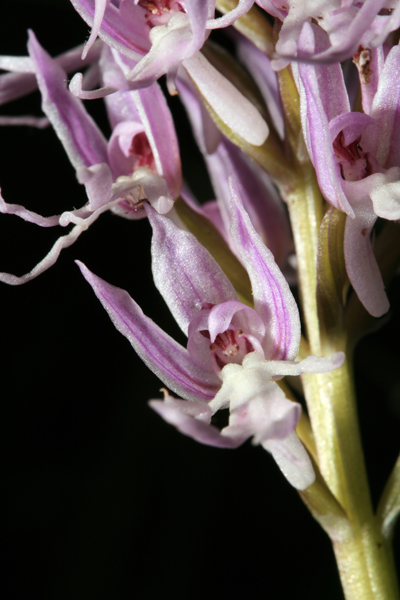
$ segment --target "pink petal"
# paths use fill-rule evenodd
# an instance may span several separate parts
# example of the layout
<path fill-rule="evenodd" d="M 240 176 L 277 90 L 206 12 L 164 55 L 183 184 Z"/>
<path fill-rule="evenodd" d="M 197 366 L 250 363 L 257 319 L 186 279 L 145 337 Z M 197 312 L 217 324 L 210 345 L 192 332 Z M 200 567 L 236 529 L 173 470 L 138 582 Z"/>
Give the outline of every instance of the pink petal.
<path fill-rule="evenodd" d="M 203 421 L 191 416 L 185 412 L 186 407 L 180 406 L 181 405 L 195 404 L 192 402 L 187 402 L 176 400 L 167 402 L 167 398 L 165 401 L 157 400 L 150 400 L 149 404 L 164 420 L 173 425 L 182 433 L 205 445 L 223 448 L 234 448 L 241 444 L 236 440 L 224 437 L 216 427 Z M 203 403 L 200 409 L 208 409 L 208 406 Z M 211 417 L 211 410 L 209 412 Z"/>
<path fill-rule="evenodd" d="M 167 387 L 186 399 L 197 400 L 201 399 L 209 400 L 214 396 L 219 386 L 218 377 L 211 371 L 207 369 L 202 369 L 194 365 L 186 349 L 176 342 L 150 319 L 144 315 L 141 309 L 133 300 L 126 291 L 109 284 L 92 273 L 82 263 L 77 262 L 85 278 L 92 287 L 96 295 L 106 310 L 116 328 L 127 338 L 138 355 L 145 363 Z"/>
<path fill-rule="evenodd" d="M 275 262 L 273 255 L 264 244 L 252 225 L 248 216 L 241 203 L 238 186 L 232 177 L 231 181 L 232 203 L 232 216 L 231 235 L 237 248 L 243 263 L 248 271 L 252 286 L 255 308 L 267 327 L 267 334 L 264 341 L 264 350 L 267 358 L 284 359 L 292 359 L 297 355 L 300 339 L 300 320 L 297 306 L 288 284 Z"/>
<path fill-rule="evenodd" d="M 218 304 L 227 300 L 237 300 L 237 296 L 229 280 L 209 253 L 197 240 L 194 235 L 177 227 L 171 220 L 156 213 L 150 209 L 146 209 L 153 230 L 152 247 L 152 267 L 155 284 L 159 290 L 177 322 L 183 331 L 187 334 L 189 323 L 205 302 L 214 304 Z"/>

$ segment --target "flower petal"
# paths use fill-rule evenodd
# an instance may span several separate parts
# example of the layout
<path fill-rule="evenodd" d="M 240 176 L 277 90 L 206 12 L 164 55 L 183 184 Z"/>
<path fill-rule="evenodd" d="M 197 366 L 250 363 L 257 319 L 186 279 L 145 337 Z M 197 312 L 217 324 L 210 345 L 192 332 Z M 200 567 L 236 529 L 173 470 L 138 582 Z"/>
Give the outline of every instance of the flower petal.
<path fill-rule="evenodd" d="M 240 201 L 238 185 L 231 177 L 232 207 L 232 216 L 231 235 L 237 248 L 242 261 L 248 271 L 252 286 L 255 308 L 268 328 L 264 343 L 264 351 L 267 358 L 282 360 L 296 358 L 300 341 L 300 320 L 297 306 L 288 284 L 275 262 L 273 255 L 264 244 L 252 225 L 249 218 Z"/>
<path fill-rule="evenodd" d="M 85 185 L 86 191 L 89 199 L 89 203 L 87 207 L 90 211 L 95 211 L 106 203 L 110 201 L 112 184 L 112 178 L 111 171 L 108 165 L 109 164 L 101 163 L 88 167 L 90 168 L 80 167 L 77 171 L 77 178 L 80 183 Z"/>
<path fill-rule="evenodd" d="M 186 335 L 189 323 L 193 317 L 201 308 L 204 303 L 218 304 L 230 300 L 237 300 L 237 296 L 230 282 L 221 269 L 209 253 L 197 240 L 194 235 L 180 229 L 169 219 L 158 214 L 146 207 L 150 223 L 153 229 L 152 248 L 152 267 L 155 284 L 159 290 L 177 322 Z"/>
<path fill-rule="evenodd" d="M 35 278 L 53 265 L 57 260 L 62 250 L 72 245 L 84 231 L 86 231 L 89 227 L 102 213 L 111 208 L 113 203 L 108 203 L 83 218 L 79 215 L 85 213 L 85 209 L 81 209 L 68 213 L 63 213 L 60 218 L 60 222 L 62 217 L 65 219 L 65 224 L 72 223 L 76 223 L 75 227 L 67 234 L 58 238 L 49 252 L 30 272 L 19 277 L 8 273 L 0 273 L 0 280 L 10 285 L 21 285 Z M 32 221 L 40 225 L 40 222 Z M 39 220 L 44 218 L 38 216 Z M 30 213 L 32 216 L 36 213 Z"/>
<path fill-rule="evenodd" d="M 86 58 L 87 54 L 94 43 L 97 36 L 99 32 L 104 15 L 106 9 L 110 2 L 110 0 L 94 0 L 95 7 L 94 8 L 94 13 L 92 30 L 89 38 L 82 52 L 82 59 Z"/>
<path fill-rule="evenodd" d="M 186 349 L 181 346 L 160 328 L 149 318 L 145 316 L 140 308 L 133 300 L 126 291 L 109 284 L 92 273 L 81 263 L 77 261 L 82 273 L 103 305 L 115 326 L 129 341 L 136 352 L 145 363 L 163 382 L 167 387 L 186 399 L 195 400 L 209 400 L 214 396 L 219 386 L 219 379 L 212 371 L 202 370 L 194 365 Z"/>
<path fill-rule="evenodd" d="M 231 217 L 231 192 L 229 182 L 229 176 L 234 175 L 241 188 L 241 198 L 244 208 L 248 214 L 255 229 L 274 256 L 277 263 L 282 269 L 287 266 L 288 255 L 293 251 L 293 245 L 288 218 L 283 203 L 269 177 L 261 167 L 247 159 L 243 152 L 224 137 L 214 154 L 205 156 L 207 165 L 225 226 L 227 233 L 230 229 Z M 228 243 L 237 254 L 237 249 L 231 238 Z"/>
<path fill-rule="evenodd" d="M 151 31 L 150 36 L 152 43 L 150 50 L 128 75 L 128 79 L 132 87 L 139 88 L 147 87 L 156 81 L 162 75 L 170 73 L 175 76 L 180 64 L 186 59 L 188 59 L 202 47 L 205 37 L 205 21 L 202 34 L 199 35 L 199 25 L 196 21 L 196 37 L 194 34 L 191 21 L 189 15 L 179 12 L 173 14 L 170 18 L 167 24 L 154 27 Z"/>
<path fill-rule="evenodd" d="M 185 61 L 183 65 L 195 83 L 202 95 L 226 126 L 249 143 L 256 146 L 262 145 L 268 136 L 269 132 L 268 126 L 259 112 L 253 104 L 231 83 L 216 69 L 209 62 L 201 53 L 197 53 Z"/>
<path fill-rule="evenodd" d="M 105 11 L 98 34 L 103 41 L 110 46 L 136 61 L 140 59 L 150 48 L 150 42 L 148 38 L 148 33 L 150 28 L 145 19 L 145 11 L 136 6 L 131 6 L 131 0 L 127 3 L 121 2 L 119 8 L 112 3 L 110 3 Z M 95 14 L 95 0 L 70 0 L 75 9 L 90 27 L 94 26 Z M 125 13 L 126 8 L 130 8 L 133 15 Z"/>
<path fill-rule="evenodd" d="M 370 234 L 377 218 L 370 198 L 371 188 L 371 183 L 379 174 L 375 174 L 363 180 L 354 182 L 345 182 L 347 195 L 351 200 L 355 215 L 355 220 L 346 219 L 344 239 L 344 250 L 346 269 L 350 281 L 361 302 L 369 313 L 376 318 L 388 312 L 389 304 L 384 288 L 382 277 L 371 246 Z"/>
<path fill-rule="evenodd" d="M 174 198 L 177 198 L 180 192 L 182 184 L 182 177 L 179 147 L 172 116 L 168 107 L 165 97 L 157 83 L 147 88 L 132 92 L 132 96 L 149 142 L 153 155 L 156 167 L 159 175 L 163 176 L 167 183 L 169 191 Z"/>
<path fill-rule="evenodd" d="M 210 342 L 214 342 L 218 334 L 222 333 L 227 330 L 235 316 L 235 327 L 240 328 L 247 334 L 252 334 L 261 341 L 265 334 L 265 325 L 256 311 L 238 301 L 232 300 L 213 306 L 210 311 L 208 323 L 208 328 L 210 335 Z"/>
<path fill-rule="evenodd" d="M 315 168 L 318 181 L 322 194 L 329 203 L 350 216 L 354 216 L 353 211 L 343 191 L 341 178 L 334 157 L 331 137 L 328 125 L 331 120 L 344 112 L 349 112 L 349 107 L 340 64 L 325 66 L 298 63 L 297 68 L 299 77 L 298 84 L 300 96 L 302 125 L 304 137 L 311 160 Z M 305 23 L 299 41 L 299 54 L 312 51 L 320 40 L 315 40 L 315 33 L 318 32 L 318 28 Z"/>
<path fill-rule="evenodd" d="M 0 106 L 6 103 L 28 94 L 37 88 L 37 79 L 32 73 L 23 73 L 19 74 L 13 73 L 8 73 L 0 76 Z M 77 67 L 81 68 L 97 60 L 99 56 L 101 48 L 101 42 L 96 42 L 83 62 L 81 58 L 82 45 L 59 55 L 54 59 L 61 68 L 67 72 L 74 71 Z"/>
<path fill-rule="evenodd" d="M 42 227 L 52 227 L 58 225 L 60 216 L 58 215 L 53 216 L 49 217 L 44 217 L 38 214 L 28 210 L 21 205 L 11 204 L 6 203 L 0 192 L 0 212 L 4 214 L 13 214 L 18 216 L 26 221 L 30 222 Z"/>
<path fill-rule="evenodd" d="M 299 490 L 304 490 L 315 482 L 315 473 L 310 459 L 304 447 L 294 431 L 289 436 L 282 440 L 273 440 L 262 443 L 262 446 L 271 453 L 277 464 L 286 478 L 292 486 Z"/>
<path fill-rule="evenodd" d="M 365 150 L 371 150 L 375 155 L 379 163 L 383 167 L 388 168 L 400 165 L 400 121 L 399 117 L 400 109 L 400 79 L 399 75 L 400 67 L 400 46 L 393 46 L 386 59 L 380 78 L 377 92 L 372 103 L 370 114 L 375 120 L 377 125 L 375 135 L 377 139 L 369 143 Z"/>
<path fill-rule="evenodd" d="M 76 73 L 71 80 L 69 86 L 69 90 L 72 94 L 74 96 L 82 100 L 91 100 L 96 99 L 103 98 L 108 95 L 115 93 L 118 89 L 109 86 L 105 86 L 94 90 L 83 90 L 82 85 L 83 79 L 83 75 L 80 73 Z"/>
<path fill-rule="evenodd" d="M 258 87 L 264 99 L 269 111 L 272 121 L 277 132 L 281 139 L 284 139 L 284 123 L 282 107 L 277 76 L 271 66 L 271 62 L 268 56 L 258 48 L 247 38 L 235 31 L 232 37 L 236 42 L 236 48 L 237 56 L 240 61 L 246 68 L 252 76 Z"/>
<path fill-rule="evenodd" d="M 376 174 L 372 176 L 374 179 L 374 186 L 370 194 L 371 199 L 373 203 L 374 211 L 377 216 L 390 220 L 400 220 L 400 167 L 392 167 L 384 174 Z"/>
<path fill-rule="evenodd" d="M 28 46 L 31 57 L 35 65 L 37 79 L 42 96 L 42 108 L 52 124 L 66 151 L 71 162 L 76 169 L 82 166 L 88 167 L 95 164 L 107 162 L 107 148 L 105 139 L 95 123 L 85 110 L 81 102 L 72 95 L 66 87 L 66 75 L 62 68 L 40 46 L 32 32 L 30 32 Z"/>
<path fill-rule="evenodd" d="M 49 118 L 45 117 L 37 117 L 29 115 L 19 116 L 0 116 L 0 126 L 24 126 L 35 127 L 41 129 L 47 128 L 50 124 Z"/>
<path fill-rule="evenodd" d="M 164 401 L 158 400 L 150 400 L 149 404 L 164 420 L 173 425 L 182 433 L 205 445 L 223 448 L 235 448 L 241 443 L 236 440 L 224 437 L 216 427 L 192 415 L 194 408 L 203 412 L 208 409 L 209 419 L 211 415 L 207 405 L 203 402 L 187 402 L 167 396 Z M 191 414 L 187 413 L 189 408 Z"/>
<path fill-rule="evenodd" d="M 287 376 L 297 376 L 306 373 L 312 373 L 316 374 L 329 372 L 338 368 L 342 365 L 345 359 L 345 354 L 342 352 L 338 352 L 333 354 L 330 358 L 311 355 L 300 361 L 269 361 L 263 368 L 266 376 L 274 377 L 277 378 Z"/>
<path fill-rule="evenodd" d="M 17 276 L 7 273 L 0 273 L 0 281 L 1 281 L 10 285 L 21 285 L 35 278 L 53 265 L 57 260 L 62 249 L 66 248 L 73 244 L 80 235 L 86 228 L 80 225 L 76 225 L 69 234 L 59 237 L 45 258 L 41 261 L 28 273 L 21 276 Z"/>

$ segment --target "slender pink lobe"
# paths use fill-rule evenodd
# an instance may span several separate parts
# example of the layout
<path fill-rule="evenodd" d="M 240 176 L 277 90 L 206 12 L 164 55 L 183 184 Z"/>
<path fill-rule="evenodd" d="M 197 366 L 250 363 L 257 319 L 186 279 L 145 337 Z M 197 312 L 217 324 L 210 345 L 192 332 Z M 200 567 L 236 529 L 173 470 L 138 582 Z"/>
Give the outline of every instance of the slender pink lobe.
<path fill-rule="evenodd" d="M 82 263 L 76 261 L 85 278 L 92 287 L 96 295 L 106 310 L 116 328 L 127 338 L 139 356 L 144 362 L 163 382 L 167 387 L 186 399 L 191 400 L 211 400 L 220 386 L 218 378 L 211 370 L 203 370 L 194 364 L 185 348 L 181 346 L 146 316 L 126 291 L 109 284 L 92 273 Z"/>

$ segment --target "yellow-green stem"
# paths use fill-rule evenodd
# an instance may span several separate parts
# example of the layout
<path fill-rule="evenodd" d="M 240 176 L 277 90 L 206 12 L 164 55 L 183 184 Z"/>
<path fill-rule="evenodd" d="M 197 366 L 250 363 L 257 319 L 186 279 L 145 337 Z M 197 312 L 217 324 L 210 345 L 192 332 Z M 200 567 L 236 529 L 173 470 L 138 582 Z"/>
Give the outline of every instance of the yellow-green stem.
<path fill-rule="evenodd" d="M 281 190 L 288 204 L 297 255 L 301 300 L 309 345 L 312 353 L 320 354 L 320 342 L 316 292 L 317 278 L 317 256 L 319 227 L 323 217 L 323 202 L 312 165 L 308 163 L 303 166 L 301 177 L 292 181 L 289 189 Z"/>
<path fill-rule="evenodd" d="M 348 518 L 339 521 L 345 525 L 329 531 L 334 548 L 346 600 L 400 600 L 390 544 L 384 539 L 372 510 L 360 435 L 352 374 L 351 352 L 342 367 L 331 372 L 319 375 L 302 375 L 304 389 L 317 451 L 319 468 L 325 482 Z M 308 341 L 312 354 L 322 354 L 326 348 L 321 346 L 316 295 L 318 234 L 323 206 L 320 193 L 311 169 L 305 166 L 293 189 L 285 192 L 289 208 L 296 248 L 301 302 Z M 346 339 L 344 331 L 342 337 L 335 335 L 336 345 L 335 350 L 346 350 Z"/>
<path fill-rule="evenodd" d="M 349 535 L 343 539 L 333 540 L 333 546 L 346 600 L 399 600 L 399 594 L 392 549 L 390 543 L 384 539 L 373 517 L 361 530 L 354 530 L 353 535 Z"/>
<path fill-rule="evenodd" d="M 318 454 L 320 470 L 330 489 L 341 505 L 348 517 L 350 528 L 331 537 L 345 594 L 347 600 L 397 600 L 399 596 L 390 544 L 385 540 L 373 514 L 360 436 L 352 375 L 351 359 L 347 358 L 343 366 L 329 373 L 318 375 L 303 375 L 303 381 Z"/>

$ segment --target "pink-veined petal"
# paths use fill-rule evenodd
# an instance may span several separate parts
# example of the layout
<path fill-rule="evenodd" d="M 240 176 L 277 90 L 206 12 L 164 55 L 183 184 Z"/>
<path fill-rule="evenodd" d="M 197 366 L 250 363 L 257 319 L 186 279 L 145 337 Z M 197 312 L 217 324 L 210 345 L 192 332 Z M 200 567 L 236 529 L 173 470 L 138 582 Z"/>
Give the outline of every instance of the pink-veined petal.
<path fill-rule="evenodd" d="M 172 116 L 168 107 L 165 97 L 157 83 L 155 83 L 150 87 L 132 92 L 132 95 L 151 148 L 158 173 L 165 178 L 172 197 L 177 198 L 180 192 L 182 184 L 182 177 L 179 147 Z"/>
<path fill-rule="evenodd" d="M 277 76 L 271 65 L 271 59 L 259 49 L 248 39 L 236 31 L 232 31 L 232 36 L 236 43 L 236 50 L 238 58 L 251 74 L 259 89 L 264 99 L 269 111 L 274 127 L 282 140 L 284 137 L 284 124 L 282 108 Z"/>
<path fill-rule="evenodd" d="M 34 34 L 30 31 L 28 46 L 31 57 L 34 63 L 39 86 L 42 96 L 42 106 L 43 110 L 51 122 L 68 155 L 71 162 L 76 169 L 81 166 L 90 166 L 98 163 L 107 162 L 107 147 L 104 137 L 93 120 L 88 114 L 79 100 L 70 93 L 66 86 L 66 74 L 62 69 L 43 49 L 37 41 Z"/>
<path fill-rule="evenodd" d="M 380 77 L 377 91 L 371 106 L 370 115 L 375 121 L 377 126 L 373 133 L 375 139 L 369 139 L 365 149 L 373 152 L 382 167 L 388 168 L 400 165 L 400 79 L 399 75 L 400 71 L 400 46 L 393 46 L 387 57 Z"/>
<path fill-rule="evenodd" d="M 231 283 L 207 250 L 198 242 L 194 235 L 177 227 L 169 218 L 162 216 L 147 208 L 148 218 L 153 229 L 152 248 L 152 267 L 155 284 L 160 292 L 181 329 L 187 334 L 189 324 L 194 315 L 199 311 L 204 303 L 218 304 L 227 300 L 237 300 L 237 296 Z"/>
<path fill-rule="evenodd" d="M 138 355 L 145 363 L 167 387 L 186 399 L 195 400 L 209 400 L 214 396 L 219 386 L 218 378 L 211 370 L 204 370 L 194 365 L 186 349 L 175 341 L 149 318 L 145 316 L 140 308 L 133 300 L 126 291 L 109 284 L 92 273 L 81 263 L 77 261 L 82 273 L 103 305 L 116 328 L 127 338 Z"/>
<path fill-rule="evenodd" d="M 321 192 L 327 201 L 340 210 L 351 216 L 355 216 L 343 190 L 341 177 L 334 158 L 331 136 L 329 132 L 329 121 L 341 114 L 349 111 L 349 107 L 340 64 L 324 66 L 299 63 L 297 66 L 299 77 L 298 81 L 301 105 L 301 117 L 304 137 L 311 160 L 315 168 Z M 299 53 L 310 51 L 317 46 L 314 34 L 318 29 L 305 23 L 299 42 Z M 318 43 L 322 44 L 324 40 L 319 32 Z"/>
<path fill-rule="evenodd" d="M 133 6 L 130 0 L 126 3 L 122 2 L 118 8 L 113 3 L 109 4 L 104 14 L 98 34 L 101 39 L 108 45 L 136 61 L 140 59 L 150 48 L 150 43 L 148 36 L 150 28 L 145 19 L 145 11 L 139 7 Z M 92 27 L 94 23 L 95 13 L 95 0 L 70 0 L 75 9 L 89 26 Z"/>
<path fill-rule="evenodd" d="M 267 358 L 276 359 L 292 359 L 296 357 L 300 341 L 300 320 L 297 306 L 288 284 L 276 264 L 273 256 L 254 229 L 241 203 L 237 183 L 231 178 L 232 202 L 232 217 L 231 234 L 242 261 L 248 271 L 252 286 L 255 308 L 268 328 L 264 343 L 264 350 Z"/>
<path fill-rule="evenodd" d="M 94 10 L 93 24 L 90 36 L 83 49 L 82 54 L 82 59 L 86 58 L 87 54 L 94 43 L 99 32 L 104 15 L 106 9 L 110 2 L 110 0 L 94 0 L 95 5 Z"/>

